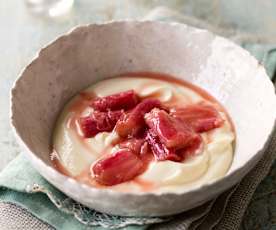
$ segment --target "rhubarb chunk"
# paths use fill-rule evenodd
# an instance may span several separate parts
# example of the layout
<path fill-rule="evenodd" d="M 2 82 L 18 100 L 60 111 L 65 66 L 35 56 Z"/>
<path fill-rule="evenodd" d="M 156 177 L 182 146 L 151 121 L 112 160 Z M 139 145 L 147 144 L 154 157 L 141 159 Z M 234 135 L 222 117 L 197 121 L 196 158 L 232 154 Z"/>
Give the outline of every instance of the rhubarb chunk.
<path fill-rule="evenodd" d="M 200 138 L 198 134 L 194 132 L 191 128 L 181 121 L 171 116 L 163 110 L 158 109 L 154 108 L 151 112 L 146 114 L 145 117 L 146 124 L 148 125 L 154 134 L 158 136 L 160 140 L 166 147 L 170 148 L 179 149 L 187 147 L 191 145 L 195 140 Z"/>
<path fill-rule="evenodd" d="M 186 107 L 180 108 L 174 109 L 176 110 L 171 111 L 171 115 L 187 124 L 191 127 L 197 132 L 204 132 L 220 127 L 223 123 L 224 122 L 219 113 L 215 108 L 209 105 L 199 104 L 195 105 L 191 105 Z"/>
<path fill-rule="evenodd" d="M 138 155 L 142 155 L 147 153 L 148 151 L 148 145 L 144 138 L 132 138 L 127 140 L 126 140 L 120 143 L 119 146 L 121 149 L 125 148 L 129 149 L 133 152 Z"/>
<path fill-rule="evenodd" d="M 118 122 L 115 129 L 118 134 L 122 137 L 133 136 L 137 135 L 142 129 L 146 127 L 146 125 L 144 119 L 144 115 L 149 112 L 154 108 L 162 108 L 161 102 L 159 100 L 155 99 L 146 99 L 141 102 L 129 113 L 128 113 L 121 117 L 121 118 Z"/>
<path fill-rule="evenodd" d="M 128 181 L 133 179 L 137 176 L 143 172 L 144 168 L 142 160 L 135 154 L 131 150 L 127 149 L 122 149 L 111 155 L 109 155 L 104 158 L 99 160 L 92 168 L 93 174 L 96 181 L 101 184 L 109 186 L 114 185 Z"/>
<path fill-rule="evenodd" d="M 146 139 L 149 144 L 154 155 L 156 160 L 161 161 L 169 160 L 178 162 L 181 161 L 182 161 L 182 157 L 176 154 L 176 152 L 174 149 L 170 149 L 166 147 L 163 143 L 161 143 L 158 137 L 153 131 L 149 130 L 148 131 L 146 137 Z"/>
<path fill-rule="evenodd" d="M 195 138 L 193 142 L 190 143 L 190 145 L 182 149 L 178 149 L 176 152 L 177 155 L 181 157 L 182 161 L 190 157 L 202 152 L 204 144 L 200 135 L 199 134 L 198 138 Z"/>
<path fill-rule="evenodd" d="M 94 137 L 98 133 L 106 131 L 107 132 L 112 131 L 116 124 L 116 123 L 119 119 L 123 113 L 123 112 L 124 111 L 121 110 L 117 111 L 113 111 L 103 112 L 95 111 L 88 116 L 80 118 L 79 123 L 83 136 L 86 138 Z"/>
<path fill-rule="evenodd" d="M 125 109 L 126 110 L 130 109 L 134 107 L 138 104 L 139 100 L 139 98 L 137 94 L 136 94 L 134 90 L 130 90 L 128 91 L 122 92 L 104 97 L 100 97 L 95 99 L 91 102 L 91 107 L 92 107 L 96 110 L 100 111 L 115 110 Z"/>

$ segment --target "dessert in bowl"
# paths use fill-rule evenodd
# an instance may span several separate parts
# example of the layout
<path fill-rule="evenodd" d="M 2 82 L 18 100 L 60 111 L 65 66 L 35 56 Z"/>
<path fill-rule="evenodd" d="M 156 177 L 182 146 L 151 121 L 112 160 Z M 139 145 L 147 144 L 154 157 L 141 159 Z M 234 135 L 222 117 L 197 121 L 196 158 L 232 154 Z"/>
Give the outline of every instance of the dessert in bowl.
<path fill-rule="evenodd" d="M 206 31 L 175 23 L 171 24 L 156 22 L 136 22 L 125 21 L 80 27 L 61 37 L 43 49 L 35 59 L 25 69 L 12 90 L 12 123 L 19 139 L 26 149 L 26 155 L 34 167 L 51 183 L 72 198 L 89 207 L 112 214 L 138 216 L 161 216 L 173 214 L 195 207 L 215 197 L 238 182 L 259 160 L 274 124 L 276 111 L 276 103 L 274 89 L 263 68 L 249 53 L 231 42 Z M 159 73 L 160 77 L 156 78 L 154 73 Z"/>
<path fill-rule="evenodd" d="M 53 138 L 53 149 L 52 158 L 54 166 L 61 172 L 93 187 L 103 188 L 124 192 L 170 192 L 183 191 L 201 186 L 224 176 L 230 167 L 233 156 L 234 128 L 226 111 L 217 101 L 201 89 L 186 82 L 180 81 L 162 74 L 144 73 L 130 73 L 123 76 L 101 81 L 78 93 L 66 106 L 57 123 Z"/>

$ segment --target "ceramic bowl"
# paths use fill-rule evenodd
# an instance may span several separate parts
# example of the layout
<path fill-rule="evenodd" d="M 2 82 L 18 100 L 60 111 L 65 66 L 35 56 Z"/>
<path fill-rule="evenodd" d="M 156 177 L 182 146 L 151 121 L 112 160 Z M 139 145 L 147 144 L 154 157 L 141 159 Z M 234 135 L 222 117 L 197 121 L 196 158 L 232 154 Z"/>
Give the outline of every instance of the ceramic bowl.
<path fill-rule="evenodd" d="M 121 21 L 102 24 L 93 24 L 76 28 L 67 34 L 62 36 L 41 50 L 37 56 L 24 70 L 12 89 L 12 122 L 16 135 L 27 151 L 26 155 L 32 164 L 43 177 L 60 190 L 77 201 L 89 207 L 103 212 L 120 215 L 137 216 L 162 216 L 178 213 L 195 207 L 211 199 L 240 181 L 250 169 L 252 169 L 263 155 L 263 150 L 272 130 L 276 114 L 276 99 L 273 86 L 264 69 L 255 58 L 239 46 L 224 38 L 215 35 L 205 30 L 190 27 L 184 24 L 143 21 Z M 105 78 L 123 73 L 145 71 L 166 73 L 193 83 L 205 89 L 222 103 L 231 115 L 236 129 L 236 147 L 232 166 L 225 177 L 213 183 L 207 184 L 196 189 L 184 192 L 158 194 L 153 192 L 136 194 L 94 188 L 80 183 L 61 174 L 52 167 L 49 155 L 51 151 L 52 135 L 55 122 L 65 103 L 74 95 L 91 84 Z"/>

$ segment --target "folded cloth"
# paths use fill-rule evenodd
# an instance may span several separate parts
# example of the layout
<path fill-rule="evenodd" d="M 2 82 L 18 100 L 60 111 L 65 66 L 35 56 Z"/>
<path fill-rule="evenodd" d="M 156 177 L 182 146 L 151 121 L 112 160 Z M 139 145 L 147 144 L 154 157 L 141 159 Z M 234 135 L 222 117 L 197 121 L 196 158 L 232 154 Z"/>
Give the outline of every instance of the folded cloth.
<path fill-rule="evenodd" d="M 222 194 L 215 199 L 199 207 L 172 217 L 164 218 L 141 218 L 112 216 L 89 209 L 74 201 L 56 189 L 40 176 L 32 167 L 22 154 L 21 154 L 6 167 L 0 174 L 0 210 L 0 226 L 4 229 L 17 229 L 19 225 L 21 229 L 41 229 L 64 229 L 68 230 L 72 229 L 101 229 L 105 228 L 116 229 L 146 229 L 146 228 L 159 229 L 237 229 L 248 204 L 257 186 L 267 174 L 276 156 L 276 134 L 274 132 L 263 158 L 253 170 L 237 185 Z M 276 66 L 276 46 L 260 44 L 252 42 L 252 39 L 247 40 L 248 36 L 241 36 L 237 39 L 237 35 L 230 32 L 224 34 L 233 39 L 248 50 L 266 67 L 267 71 L 271 78 L 275 72 Z M 160 14 L 157 10 L 154 14 L 149 15 L 148 19 L 171 21 L 175 19 L 181 22 L 187 22 L 187 17 L 175 14 L 174 12 L 166 11 L 162 9 Z M 189 23 L 201 27 L 206 27 L 213 30 L 205 24 L 197 20 L 190 20 Z M 23 221 L 16 218 L 18 215 L 27 217 Z M 28 213 L 30 213 L 48 224 L 40 222 Z M 20 209 L 10 203 L 18 205 L 25 209 Z M 213 31 L 217 32 L 223 35 L 222 31 Z"/>

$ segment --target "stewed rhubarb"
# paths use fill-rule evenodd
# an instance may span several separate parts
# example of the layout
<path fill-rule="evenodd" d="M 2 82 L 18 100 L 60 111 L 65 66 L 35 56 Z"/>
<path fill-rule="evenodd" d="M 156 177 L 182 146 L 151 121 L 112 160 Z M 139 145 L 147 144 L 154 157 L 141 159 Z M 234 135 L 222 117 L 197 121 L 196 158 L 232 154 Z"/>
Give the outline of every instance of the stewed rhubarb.
<path fill-rule="evenodd" d="M 134 91 L 135 90 L 127 90 L 129 91 L 122 92 L 104 97 L 99 97 L 95 99 L 91 102 L 91 108 L 92 106 L 95 110 L 102 111 L 113 110 L 126 109 L 130 109 L 136 106 L 139 101 L 139 97 L 137 95 Z"/>
<path fill-rule="evenodd" d="M 96 111 L 92 112 L 89 116 L 83 117 L 80 118 L 79 121 L 83 136 L 86 138 L 90 138 L 101 132 L 108 132 L 112 131 L 120 117 L 121 117 L 123 113 L 122 109 L 117 111 L 110 111 L 104 112 Z"/>
<path fill-rule="evenodd" d="M 148 153 L 149 149 L 148 148 L 148 144 L 146 140 L 147 139 L 141 138 L 131 138 L 121 142 L 119 145 L 120 148 L 125 148 L 130 150 L 134 153 L 140 156 L 142 156 Z"/>
<path fill-rule="evenodd" d="M 167 147 L 170 148 L 180 149 L 189 146 L 197 139 L 199 139 L 199 134 L 195 133 L 187 124 L 171 116 L 166 112 L 162 110 L 155 108 L 149 113 L 145 115 L 145 119 L 146 123 L 155 135 L 157 135 L 162 143 Z"/>
<path fill-rule="evenodd" d="M 162 105 L 160 101 L 156 99 L 146 99 L 141 102 L 130 112 L 124 115 L 118 122 L 116 126 L 116 131 L 121 137 L 134 136 L 137 134 L 146 127 L 144 117 L 145 114 L 149 112 L 154 108 L 162 108 Z"/>
<path fill-rule="evenodd" d="M 182 160 L 182 157 L 176 154 L 176 150 L 172 148 L 168 148 L 161 142 L 159 138 L 152 130 L 148 130 L 146 135 L 146 139 L 149 144 L 154 155 L 156 160 L 159 161 L 169 160 L 178 162 Z"/>
<path fill-rule="evenodd" d="M 76 97 L 70 110 L 65 109 L 66 113 L 62 116 L 55 136 L 59 138 L 54 145 L 56 152 L 62 153 L 61 158 L 62 162 L 76 178 L 87 177 L 83 181 L 94 186 L 113 186 L 130 181 L 134 183 L 125 184 L 122 188 L 138 183 L 146 183 L 150 178 L 154 185 L 156 179 L 161 185 L 164 179 L 164 186 L 181 183 L 187 174 L 187 180 L 207 171 L 206 167 L 213 167 L 212 170 L 218 170 L 217 177 L 227 170 L 220 165 L 224 160 L 228 166 L 231 162 L 233 134 L 228 116 L 220 105 L 209 96 L 189 84 L 182 84 L 174 80 L 168 81 L 144 78 L 133 81 L 122 77 L 117 81 L 115 77 L 109 84 L 100 82 L 85 90 L 87 97 Z M 98 96 L 97 92 L 102 90 L 111 94 L 103 97 Z M 138 83 L 131 90 L 134 81 Z M 215 129 L 220 129 L 216 132 L 208 132 Z M 118 88 L 125 89 L 118 93 Z M 190 89 L 194 94 L 187 93 Z M 81 164 L 84 170 L 79 170 Z M 81 154 L 76 157 L 76 152 Z M 91 152 L 91 156 L 85 155 Z M 64 147 L 64 143 L 69 146 Z"/>
<path fill-rule="evenodd" d="M 220 115 L 218 111 L 213 107 L 209 105 L 203 104 L 197 104 L 195 105 L 190 105 L 185 107 L 174 109 L 172 109 L 171 114 L 174 117 L 182 121 L 186 124 L 187 124 L 191 127 L 197 132 L 205 132 L 221 126 L 223 122 L 223 120 Z"/>
<path fill-rule="evenodd" d="M 204 132 L 218 127 L 224 122 L 216 109 L 208 105 L 201 104 L 188 106 L 181 108 L 174 109 L 165 107 L 158 99 L 147 99 L 141 100 L 133 89 L 125 92 L 120 93 L 100 98 L 95 99 L 90 103 L 94 110 L 89 116 L 80 118 L 80 126 L 84 137 L 88 138 L 92 137 L 101 132 L 109 132 L 115 129 L 121 139 L 118 152 L 106 156 L 95 163 L 92 170 L 97 182 L 104 185 L 114 185 L 131 180 L 143 172 L 149 162 L 148 159 L 154 159 L 158 161 L 164 161 L 168 160 L 172 161 L 181 162 L 196 152 L 202 144 L 202 139 L 199 132 Z M 152 155 L 155 157 L 148 157 Z"/>
<path fill-rule="evenodd" d="M 143 162 L 135 153 L 128 149 L 122 149 L 101 159 L 92 167 L 93 174 L 97 182 L 101 184 L 110 186 L 118 184 L 127 181 L 131 180 L 143 172 L 144 167 Z"/>

